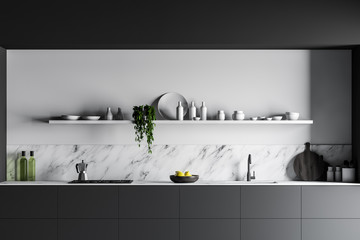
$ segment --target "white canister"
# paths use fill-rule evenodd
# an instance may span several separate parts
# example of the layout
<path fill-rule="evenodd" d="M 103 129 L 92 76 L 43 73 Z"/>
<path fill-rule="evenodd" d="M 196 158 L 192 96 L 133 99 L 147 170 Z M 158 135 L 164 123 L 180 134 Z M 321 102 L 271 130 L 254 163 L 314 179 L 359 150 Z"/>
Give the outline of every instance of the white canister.
<path fill-rule="evenodd" d="M 223 110 L 219 110 L 218 113 L 218 120 L 222 120 L 221 121 L 225 120 L 225 114 Z"/>
<path fill-rule="evenodd" d="M 244 120 L 245 118 L 245 113 L 244 115 L 243 111 L 234 111 L 233 118 L 233 120 Z"/>
<path fill-rule="evenodd" d="M 196 109 L 195 104 L 192 100 L 191 105 L 189 109 L 189 120 L 196 120 L 194 119 L 196 116 Z"/>
<path fill-rule="evenodd" d="M 342 168 L 342 182 L 347 182 L 352 183 L 350 182 L 355 182 L 355 168 Z"/>

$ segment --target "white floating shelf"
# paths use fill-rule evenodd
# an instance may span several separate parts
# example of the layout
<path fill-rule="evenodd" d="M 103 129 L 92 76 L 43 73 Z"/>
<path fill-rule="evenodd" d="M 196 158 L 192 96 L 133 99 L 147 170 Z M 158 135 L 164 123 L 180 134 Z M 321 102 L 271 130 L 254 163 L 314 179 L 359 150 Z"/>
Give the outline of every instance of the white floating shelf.
<path fill-rule="evenodd" d="M 125 125 L 129 124 L 128 125 L 132 124 L 132 121 L 128 120 L 49 120 L 49 124 L 74 125 L 114 125 L 118 125 L 120 124 Z"/>
<path fill-rule="evenodd" d="M 161 125 L 309 125 L 313 124 L 313 120 L 287 120 L 275 121 L 259 120 L 255 121 L 249 120 L 235 121 L 231 120 L 221 121 L 217 120 L 197 121 L 183 120 L 185 121 L 171 120 L 158 120 L 154 123 Z M 94 124 L 101 125 L 129 125 L 134 122 L 130 120 L 99 120 L 95 121 L 89 120 L 49 120 L 49 124 L 66 125 L 96 125 Z"/>

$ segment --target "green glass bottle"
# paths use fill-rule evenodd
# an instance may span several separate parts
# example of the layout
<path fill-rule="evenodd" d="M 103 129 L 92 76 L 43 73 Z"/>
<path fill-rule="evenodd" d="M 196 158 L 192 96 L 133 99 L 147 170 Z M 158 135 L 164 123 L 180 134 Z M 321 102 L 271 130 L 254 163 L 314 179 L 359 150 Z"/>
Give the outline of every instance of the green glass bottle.
<path fill-rule="evenodd" d="M 21 158 L 25 156 L 25 151 L 22 151 L 22 155 L 16 160 L 16 168 L 15 179 L 16 181 L 20 181 L 20 162 Z"/>
<path fill-rule="evenodd" d="M 29 161 L 29 169 L 28 180 L 31 181 L 35 181 L 35 164 L 34 151 L 30 151 L 30 157 L 28 161 Z"/>
<path fill-rule="evenodd" d="M 22 151 L 22 156 L 20 160 L 20 181 L 27 181 L 27 160 L 25 156 L 26 152 L 24 151 Z"/>

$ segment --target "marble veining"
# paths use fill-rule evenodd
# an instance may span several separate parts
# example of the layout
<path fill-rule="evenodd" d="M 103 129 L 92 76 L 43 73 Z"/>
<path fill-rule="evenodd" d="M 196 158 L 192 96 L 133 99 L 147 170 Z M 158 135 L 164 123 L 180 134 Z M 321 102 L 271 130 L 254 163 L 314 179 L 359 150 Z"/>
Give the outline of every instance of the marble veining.
<path fill-rule="evenodd" d="M 304 145 L 153 145 L 153 154 L 148 154 L 146 146 L 142 144 L 140 148 L 136 145 L 7 145 L 7 180 L 14 180 L 16 163 L 22 151 L 35 151 L 36 165 L 36 180 L 51 181 L 68 181 L 78 178 L 74 165 L 82 160 L 88 163 L 88 175 L 90 179 L 130 179 L 142 181 L 168 181 L 170 175 L 176 170 L 188 171 L 200 175 L 202 180 L 223 181 L 246 180 L 248 154 L 252 154 L 253 163 L 250 171 L 256 171 L 256 180 L 278 180 L 287 181 L 296 179 L 293 167 L 294 158 L 304 150 Z M 312 145 L 311 149 L 324 157 L 325 161 L 332 165 L 340 165 L 345 160 L 351 160 L 351 145 Z"/>

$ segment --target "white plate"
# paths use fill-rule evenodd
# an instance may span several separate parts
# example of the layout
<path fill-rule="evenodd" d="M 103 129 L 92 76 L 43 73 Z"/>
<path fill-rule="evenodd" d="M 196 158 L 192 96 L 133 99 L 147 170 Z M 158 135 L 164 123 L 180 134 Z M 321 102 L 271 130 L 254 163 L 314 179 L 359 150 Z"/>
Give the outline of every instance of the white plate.
<path fill-rule="evenodd" d="M 183 108 L 183 115 L 185 116 L 188 110 L 188 104 L 186 99 L 181 95 L 177 93 L 166 93 L 160 97 L 158 104 L 158 110 L 160 114 L 164 119 L 169 120 L 176 120 L 176 107 L 178 106 L 178 102 L 181 101 Z"/>
<path fill-rule="evenodd" d="M 81 116 L 73 115 L 61 115 L 61 118 L 65 120 L 78 120 L 80 117 Z"/>
<path fill-rule="evenodd" d="M 81 118 L 84 120 L 99 120 L 100 118 L 100 116 L 82 116 Z"/>

